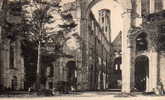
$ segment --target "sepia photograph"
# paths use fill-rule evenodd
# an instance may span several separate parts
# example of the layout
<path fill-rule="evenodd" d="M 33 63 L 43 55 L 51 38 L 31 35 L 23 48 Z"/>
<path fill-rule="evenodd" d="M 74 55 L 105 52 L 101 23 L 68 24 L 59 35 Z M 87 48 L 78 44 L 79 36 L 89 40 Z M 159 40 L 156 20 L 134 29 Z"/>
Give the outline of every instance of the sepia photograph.
<path fill-rule="evenodd" d="M 165 0 L 0 0 L 0 100 L 165 100 Z"/>

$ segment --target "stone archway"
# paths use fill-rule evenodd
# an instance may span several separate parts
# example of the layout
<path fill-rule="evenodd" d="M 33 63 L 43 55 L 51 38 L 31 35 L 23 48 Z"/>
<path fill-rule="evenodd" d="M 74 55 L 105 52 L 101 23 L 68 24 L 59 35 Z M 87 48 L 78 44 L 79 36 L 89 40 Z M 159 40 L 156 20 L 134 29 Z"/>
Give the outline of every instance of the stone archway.
<path fill-rule="evenodd" d="M 133 26 L 134 19 L 132 17 L 132 10 L 133 12 L 132 5 L 132 0 L 118 0 L 115 2 L 119 2 L 117 3 L 121 4 L 122 8 L 123 8 L 123 12 L 122 17 L 123 21 L 124 25 L 123 23 L 124 29 L 123 27 L 122 42 L 122 52 L 123 50 L 122 57 L 123 58 L 122 61 L 123 68 L 122 73 L 122 92 L 128 93 L 131 92 L 131 88 L 133 85 L 133 81 L 131 81 L 133 77 L 131 77 L 131 69 L 132 65 L 131 61 L 132 63 L 131 55 L 130 40 L 128 39 L 129 29 L 130 31 L 132 24 Z M 84 4 L 86 5 L 81 7 L 83 9 L 81 13 L 81 14 L 83 18 L 83 19 L 82 23 L 84 32 L 83 31 L 82 37 L 86 39 L 87 37 L 88 39 L 88 24 L 87 24 L 89 16 L 90 11 L 93 6 L 100 1 L 103 1 L 101 0 L 80 0 L 82 1 L 78 0 Z M 88 57 L 85 63 L 89 64 L 88 63 Z M 88 45 L 86 45 L 85 48 L 88 48 Z M 86 54 L 88 54 L 88 51 L 89 50 L 84 51 L 87 52 Z"/>
<path fill-rule="evenodd" d="M 158 67 L 157 69 L 158 63 L 158 52 L 156 50 L 155 46 L 153 45 L 153 41 L 152 37 L 155 36 L 151 34 L 155 34 L 151 31 L 149 31 L 144 27 L 138 27 L 133 29 L 129 36 L 130 44 L 131 55 L 131 59 L 130 61 L 132 62 L 131 65 L 132 66 L 131 71 L 131 89 L 134 91 L 136 83 L 135 75 L 137 63 L 136 65 L 136 58 L 141 56 L 144 55 L 148 58 L 149 62 L 148 60 L 148 67 L 149 65 L 148 72 L 148 76 L 150 77 L 147 77 L 146 89 L 142 91 L 149 92 L 153 92 L 153 91 L 156 87 L 157 86 L 158 72 Z M 140 50 L 137 48 L 139 45 L 140 49 Z M 139 43 L 137 43 L 138 41 Z M 138 44 L 140 43 L 140 45 Z"/>

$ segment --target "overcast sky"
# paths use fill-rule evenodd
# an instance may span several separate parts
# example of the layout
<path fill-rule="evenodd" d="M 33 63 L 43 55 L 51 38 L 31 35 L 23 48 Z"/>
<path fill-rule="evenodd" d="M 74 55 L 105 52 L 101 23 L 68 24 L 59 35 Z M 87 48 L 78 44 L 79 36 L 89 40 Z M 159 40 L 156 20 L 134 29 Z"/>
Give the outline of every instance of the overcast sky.
<path fill-rule="evenodd" d="M 112 41 L 120 31 L 122 31 L 123 28 L 121 27 L 123 27 L 122 22 L 121 16 L 122 10 L 120 4 L 117 4 L 119 3 L 112 1 L 114 0 L 103 0 L 101 1 L 95 5 L 92 9 L 93 12 L 96 17 L 97 21 L 98 19 L 98 10 L 105 8 L 111 10 L 111 27 L 112 33 L 111 32 Z"/>
<path fill-rule="evenodd" d="M 114 0 L 103 0 L 99 2 L 92 8 L 92 10 L 93 12 L 97 20 L 98 20 L 98 10 L 103 9 L 103 8 L 110 9 L 111 11 L 111 27 L 112 33 L 111 32 L 112 41 L 120 31 L 122 31 L 123 28 L 121 16 L 122 10 L 120 4 L 117 4 L 119 3 L 112 1 Z M 62 0 L 64 2 L 62 3 L 72 2 L 76 0 Z"/>

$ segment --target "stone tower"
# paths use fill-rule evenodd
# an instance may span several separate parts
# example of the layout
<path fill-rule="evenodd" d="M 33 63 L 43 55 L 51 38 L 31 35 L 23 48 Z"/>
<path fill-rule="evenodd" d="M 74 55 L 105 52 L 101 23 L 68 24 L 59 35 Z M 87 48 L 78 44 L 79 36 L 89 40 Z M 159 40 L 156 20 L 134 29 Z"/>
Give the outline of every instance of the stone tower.
<path fill-rule="evenodd" d="M 102 29 L 102 30 L 107 38 L 110 43 L 111 41 L 111 23 L 110 16 L 111 18 L 111 13 L 109 9 L 102 9 L 100 10 L 99 11 L 99 23 Z"/>

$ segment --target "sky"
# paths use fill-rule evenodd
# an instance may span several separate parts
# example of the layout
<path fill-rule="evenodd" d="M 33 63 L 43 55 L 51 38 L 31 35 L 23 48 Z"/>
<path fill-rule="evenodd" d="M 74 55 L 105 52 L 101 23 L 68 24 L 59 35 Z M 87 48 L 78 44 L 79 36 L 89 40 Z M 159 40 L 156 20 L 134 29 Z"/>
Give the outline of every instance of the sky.
<path fill-rule="evenodd" d="M 94 14 L 98 22 L 98 10 L 105 8 L 110 10 L 111 12 L 111 36 L 112 40 L 116 37 L 119 32 L 123 30 L 123 26 L 121 14 L 122 14 L 122 9 L 120 5 L 121 4 L 117 4 L 119 3 L 112 1 L 114 0 L 103 0 L 99 2 L 92 8 L 92 11 Z"/>
<path fill-rule="evenodd" d="M 98 22 L 98 10 L 105 8 L 111 10 L 111 37 L 113 41 L 114 39 L 121 30 L 122 32 L 123 26 L 122 19 L 121 17 L 122 9 L 120 5 L 121 4 L 119 4 L 113 0 L 103 0 L 97 3 L 97 4 L 93 6 L 92 11 L 94 13 L 95 17 L 97 20 Z M 72 2 L 76 0 L 74 0 L 62 0 L 63 3 Z"/>

